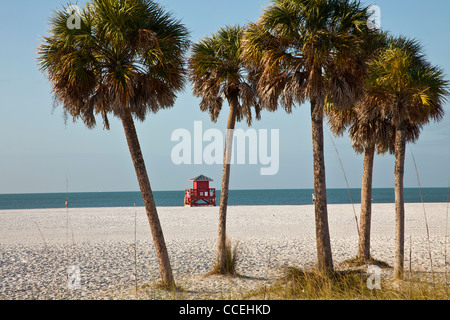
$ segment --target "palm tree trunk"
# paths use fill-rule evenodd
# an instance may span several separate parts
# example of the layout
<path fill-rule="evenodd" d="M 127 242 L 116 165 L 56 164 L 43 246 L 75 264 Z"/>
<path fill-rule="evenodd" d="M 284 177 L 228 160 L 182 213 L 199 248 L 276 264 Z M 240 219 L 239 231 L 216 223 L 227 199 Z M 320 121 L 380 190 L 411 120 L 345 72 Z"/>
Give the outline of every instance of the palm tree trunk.
<path fill-rule="evenodd" d="M 165 242 L 154 199 L 141 150 L 131 113 L 129 112 L 124 116 L 122 117 L 122 121 L 128 145 L 138 180 L 146 211 L 149 222 L 157 255 L 163 284 L 169 286 L 173 286 L 175 285 L 171 266 L 168 253 Z"/>
<path fill-rule="evenodd" d="M 230 108 L 227 126 L 227 132 L 225 144 L 224 157 L 222 181 L 220 202 L 219 217 L 218 245 L 217 268 L 219 273 L 225 273 L 226 267 L 226 227 L 227 211 L 229 187 L 229 183 L 231 164 L 231 157 L 233 145 L 233 132 L 235 128 L 236 116 L 236 109 L 238 106 L 238 102 L 237 97 L 229 99 Z"/>
<path fill-rule="evenodd" d="M 375 147 L 376 146 L 373 145 L 366 147 L 365 152 L 363 168 L 363 172 L 361 194 L 361 206 L 360 229 L 359 239 L 358 258 L 367 262 L 370 260 L 370 239 L 371 225 L 372 203 L 372 191 L 373 169 L 374 161 Z"/>
<path fill-rule="evenodd" d="M 318 265 L 318 269 L 325 273 L 334 271 L 333 264 L 330 237 L 328 221 L 326 183 L 324 152 L 323 121 L 323 110 L 324 104 L 322 98 L 317 100 L 311 100 L 312 137 L 313 143 L 314 182 L 315 206 L 316 239 L 317 245 Z"/>
<path fill-rule="evenodd" d="M 404 267 L 404 250 L 405 228 L 405 219 L 404 198 L 403 189 L 404 169 L 406 146 L 404 129 L 400 127 L 396 129 L 395 144 L 395 225 L 396 223 L 395 232 L 395 250 L 394 273 L 394 278 L 399 280 L 403 279 Z"/>

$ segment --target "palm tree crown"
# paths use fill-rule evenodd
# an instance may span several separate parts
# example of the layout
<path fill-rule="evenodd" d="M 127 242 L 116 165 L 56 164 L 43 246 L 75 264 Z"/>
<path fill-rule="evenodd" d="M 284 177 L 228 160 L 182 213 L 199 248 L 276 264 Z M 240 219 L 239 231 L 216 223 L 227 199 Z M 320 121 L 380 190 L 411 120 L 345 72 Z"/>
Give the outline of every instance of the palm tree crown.
<path fill-rule="evenodd" d="M 75 119 L 81 118 L 87 127 L 91 128 L 96 125 L 95 114 L 102 114 L 106 129 L 110 128 L 107 114 L 111 113 L 120 118 L 128 111 L 140 120 L 144 120 L 147 113 L 173 106 L 177 92 L 183 88 L 186 74 L 183 57 L 189 45 L 187 29 L 178 21 L 174 19 L 157 4 L 149 0 L 114 1 L 108 0 L 94 0 L 81 11 L 81 29 L 67 29 L 67 22 L 70 15 L 67 10 L 55 11 L 51 18 L 49 36 L 45 37 L 38 53 L 41 70 L 47 73 L 49 79 L 52 84 L 56 103 L 61 103 L 67 113 Z"/>
<path fill-rule="evenodd" d="M 208 111 L 212 121 L 216 122 L 222 108 L 224 97 L 230 102 L 237 99 L 235 108 L 236 118 L 238 122 L 246 118 L 248 125 L 252 123 L 252 116 L 251 107 L 253 107 L 256 114 L 256 118 L 260 119 L 260 107 L 254 89 L 249 80 L 252 71 L 245 67 L 242 58 L 242 48 L 241 44 L 244 28 L 239 26 L 227 26 L 227 27 L 219 29 L 217 33 L 203 39 L 193 45 L 191 58 L 189 60 L 189 65 L 191 72 L 190 77 L 194 87 L 193 88 L 194 95 L 201 98 L 200 107 L 202 111 Z"/>
<path fill-rule="evenodd" d="M 276 110 L 279 102 L 290 113 L 294 103 L 302 104 L 306 100 L 325 99 L 325 95 L 329 96 L 336 106 L 347 108 L 361 92 L 361 86 L 365 73 L 365 67 L 362 59 L 357 49 L 363 45 L 362 33 L 369 32 L 366 25 L 368 16 L 364 10 L 357 1 L 319 0 L 275 0 L 264 12 L 257 23 L 252 23 L 246 32 L 245 39 L 245 54 L 248 63 L 258 66 L 261 72 L 259 84 L 260 94 L 264 107 L 270 110 Z"/>
<path fill-rule="evenodd" d="M 431 121 L 438 121 L 442 119 L 444 114 L 443 105 L 447 94 L 448 84 L 444 77 L 443 71 L 437 67 L 431 65 L 426 59 L 417 40 L 400 37 L 390 39 L 388 48 L 369 64 L 367 87 L 367 98 L 363 103 L 382 111 L 383 115 L 390 118 L 395 126 L 403 126 L 409 123 L 421 126 Z"/>

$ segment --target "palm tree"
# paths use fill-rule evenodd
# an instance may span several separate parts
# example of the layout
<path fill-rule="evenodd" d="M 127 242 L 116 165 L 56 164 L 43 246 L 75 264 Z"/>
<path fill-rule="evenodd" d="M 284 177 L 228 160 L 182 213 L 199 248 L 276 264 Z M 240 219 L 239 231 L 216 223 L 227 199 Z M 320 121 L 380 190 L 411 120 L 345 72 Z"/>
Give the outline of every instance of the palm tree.
<path fill-rule="evenodd" d="M 368 263 L 371 259 L 370 252 L 370 236 L 371 226 L 372 200 L 372 186 L 373 170 L 375 151 L 379 154 L 384 154 L 389 150 L 392 134 L 392 129 L 388 120 L 381 117 L 376 112 L 372 112 L 359 103 L 348 110 L 340 111 L 331 108 L 327 110 L 328 123 L 332 132 L 338 136 L 342 136 L 348 128 L 348 131 L 352 146 L 357 153 L 364 154 L 363 171 L 361 193 L 361 207 L 359 233 L 359 240 L 357 260 Z"/>
<path fill-rule="evenodd" d="M 432 65 L 426 60 L 419 43 L 415 40 L 402 37 L 391 38 L 388 48 L 369 64 L 367 86 L 368 98 L 364 103 L 371 108 L 378 109 L 382 116 L 388 118 L 394 128 L 395 174 L 395 222 L 396 220 L 394 275 L 395 279 L 402 279 L 404 270 L 404 248 L 405 214 L 403 192 L 403 184 L 406 143 L 408 139 L 408 131 L 415 131 L 415 139 L 417 139 L 422 127 L 432 121 L 440 121 L 444 114 L 443 106 L 447 94 L 448 82 L 444 78 L 442 70 Z"/>
<path fill-rule="evenodd" d="M 387 153 L 394 154 L 395 134 L 395 127 L 391 124 L 391 120 L 382 115 L 379 109 L 371 107 L 365 104 L 366 99 L 371 99 L 369 95 L 364 95 L 357 103 L 348 110 L 340 111 L 327 106 L 326 113 L 331 131 L 337 136 L 342 136 L 347 129 L 354 150 L 359 154 L 364 154 L 361 193 L 361 205 L 357 262 L 370 263 L 374 261 L 371 255 L 370 246 L 371 223 L 372 211 L 372 189 L 374 158 L 375 153 L 382 155 Z M 406 141 L 413 143 L 417 140 L 421 130 L 417 126 L 411 125 L 405 126 Z"/>
<path fill-rule="evenodd" d="M 315 214 L 318 269 L 324 272 L 334 271 L 328 221 L 325 170 L 323 129 L 324 107 L 326 98 L 333 102 L 334 106 L 340 109 L 348 108 L 362 92 L 365 66 L 358 52 L 358 48 L 363 42 L 363 35 L 367 30 L 368 10 L 362 7 L 358 1 L 342 0 L 274 0 L 263 13 L 257 23 L 251 23 L 246 33 L 244 54 L 248 63 L 258 70 L 258 93 L 263 107 L 272 111 L 276 110 L 279 104 L 290 114 L 295 103 L 300 105 L 309 99 L 311 107 L 314 174 Z"/>
<path fill-rule="evenodd" d="M 372 205 L 372 188 L 373 170 L 375 151 L 379 154 L 384 154 L 388 151 L 393 151 L 392 130 L 389 119 L 383 118 L 378 110 L 370 109 L 364 104 L 364 100 L 368 98 L 367 95 L 363 95 L 355 104 L 348 109 L 342 110 L 334 108 L 332 103 L 327 103 L 325 110 L 329 126 L 334 135 L 341 136 L 348 130 L 352 146 L 357 153 L 364 154 L 363 171 L 361 193 L 361 205 L 359 233 L 359 241 L 357 257 L 358 261 L 367 263 L 371 261 L 370 250 L 370 240 Z M 386 48 L 388 39 L 387 33 L 381 32 L 373 34 L 368 34 L 363 43 L 360 54 L 365 59 L 366 64 L 376 57 L 382 50 Z"/>
<path fill-rule="evenodd" d="M 160 270 L 163 284 L 173 286 L 174 282 L 170 261 L 145 165 L 134 124 L 133 118 L 144 121 L 148 113 L 172 107 L 176 98 L 176 93 L 184 87 L 186 75 L 183 57 L 189 46 L 188 32 L 183 25 L 151 0 L 93 0 L 85 6 L 80 14 L 81 24 L 79 29 L 68 29 L 67 24 L 70 15 L 65 8 L 55 11 L 51 17 L 49 35 L 44 38 L 38 52 L 38 60 L 42 71 L 46 73 L 51 84 L 56 104 L 61 104 L 67 116 L 72 116 L 74 121 L 80 118 L 88 128 L 93 128 L 96 123 L 95 115 L 101 114 L 105 128 L 109 130 L 108 114 L 118 117 L 122 122 L 144 202 L 159 262 Z"/>
<path fill-rule="evenodd" d="M 218 30 L 218 32 L 201 40 L 192 46 L 192 54 L 189 60 L 190 78 L 193 84 L 194 95 L 201 98 L 200 106 L 201 110 L 209 113 L 213 122 L 217 121 L 225 98 L 229 106 L 229 110 L 227 126 L 227 135 L 225 145 L 219 217 L 218 250 L 216 270 L 219 273 L 227 273 L 226 262 L 226 223 L 230 170 L 230 163 L 233 140 L 233 132 L 236 122 L 240 122 L 245 117 L 250 127 L 252 120 L 251 106 L 256 111 L 256 119 L 260 119 L 260 107 L 253 86 L 248 79 L 253 72 L 245 67 L 241 57 L 242 49 L 241 42 L 244 28 L 239 26 L 228 26 Z"/>

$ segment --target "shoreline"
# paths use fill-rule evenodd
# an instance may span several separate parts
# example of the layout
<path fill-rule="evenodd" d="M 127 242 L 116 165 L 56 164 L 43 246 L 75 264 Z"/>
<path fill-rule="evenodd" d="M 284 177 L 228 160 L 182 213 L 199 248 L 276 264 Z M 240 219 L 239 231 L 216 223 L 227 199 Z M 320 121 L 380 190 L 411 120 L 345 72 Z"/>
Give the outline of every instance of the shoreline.
<path fill-rule="evenodd" d="M 312 206 L 315 204 L 311 203 L 312 204 L 275 204 L 271 205 L 263 204 L 252 204 L 232 205 L 228 205 L 228 208 L 232 207 L 236 208 L 241 207 L 297 207 Z M 77 207 L 70 207 L 69 205 L 69 210 L 103 209 L 145 209 L 144 204 L 139 206 L 121 206 Z M 54 208 L 50 207 L 48 208 L 30 208 L 0 209 L 0 214 L 8 212 L 21 211 L 58 210 L 66 210 L 65 207 Z M 193 210 L 197 209 L 208 208 L 215 208 L 219 209 L 219 204 L 214 207 L 210 206 L 186 207 L 182 205 L 177 205 L 175 206 L 156 206 L 158 211 L 165 208 L 185 208 Z M 418 205 L 422 206 L 422 204 L 429 205 L 448 205 L 450 208 L 450 202 L 437 202 L 405 202 L 405 206 L 412 205 Z M 350 206 L 354 205 L 359 206 L 362 204 L 359 202 L 352 203 L 328 203 L 327 206 Z M 387 205 L 395 205 L 395 202 L 378 202 L 380 203 L 373 202 L 372 205 L 374 206 Z"/>
<path fill-rule="evenodd" d="M 69 208 L 67 217 L 66 209 L 0 210 L 0 299 L 56 299 L 63 298 L 66 293 L 66 269 L 68 265 L 77 265 L 81 268 L 82 289 L 70 297 L 82 299 L 93 297 L 97 299 L 121 298 L 133 299 L 134 277 L 134 248 L 136 244 L 139 285 L 151 285 L 159 280 L 159 268 L 144 207 L 124 208 Z M 316 263 L 314 205 L 290 206 L 229 206 L 227 225 L 228 234 L 233 243 L 239 241 L 240 257 L 238 272 L 246 277 L 233 279 L 217 277 L 203 277 L 210 269 L 215 260 L 218 217 L 218 207 L 193 208 L 177 207 L 157 207 L 175 277 L 188 289 L 187 299 L 219 298 L 231 290 L 234 295 L 269 284 L 276 279 L 282 266 L 310 267 Z M 356 255 L 358 238 L 353 205 L 328 205 L 331 242 L 335 266 Z M 413 270 L 430 271 L 426 228 L 422 204 L 405 204 L 406 218 L 405 249 L 405 269 L 409 266 L 409 250 L 411 249 L 411 263 Z M 373 204 L 371 247 L 373 257 L 393 265 L 394 253 L 394 204 Z M 446 221 L 447 203 L 430 203 L 425 205 L 429 227 L 434 271 L 443 272 L 449 267 L 444 264 L 444 247 L 446 243 Z M 359 221 L 360 204 L 354 206 Z M 386 269 L 386 277 L 392 271 Z M 135 213 L 137 226 L 135 230 Z"/>

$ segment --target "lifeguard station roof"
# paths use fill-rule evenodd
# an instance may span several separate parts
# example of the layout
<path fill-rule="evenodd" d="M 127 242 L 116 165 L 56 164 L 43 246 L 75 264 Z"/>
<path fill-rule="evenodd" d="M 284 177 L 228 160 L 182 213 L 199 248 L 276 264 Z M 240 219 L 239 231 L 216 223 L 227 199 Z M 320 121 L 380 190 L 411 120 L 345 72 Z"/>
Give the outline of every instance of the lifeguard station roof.
<path fill-rule="evenodd" d="M 188 180 L 191 181 L 195 182 L 204 181 L 214 181 L 214 180 L 203 175 L 200 175 L 196 177 L 191 179 L 192 180 Z"/>

